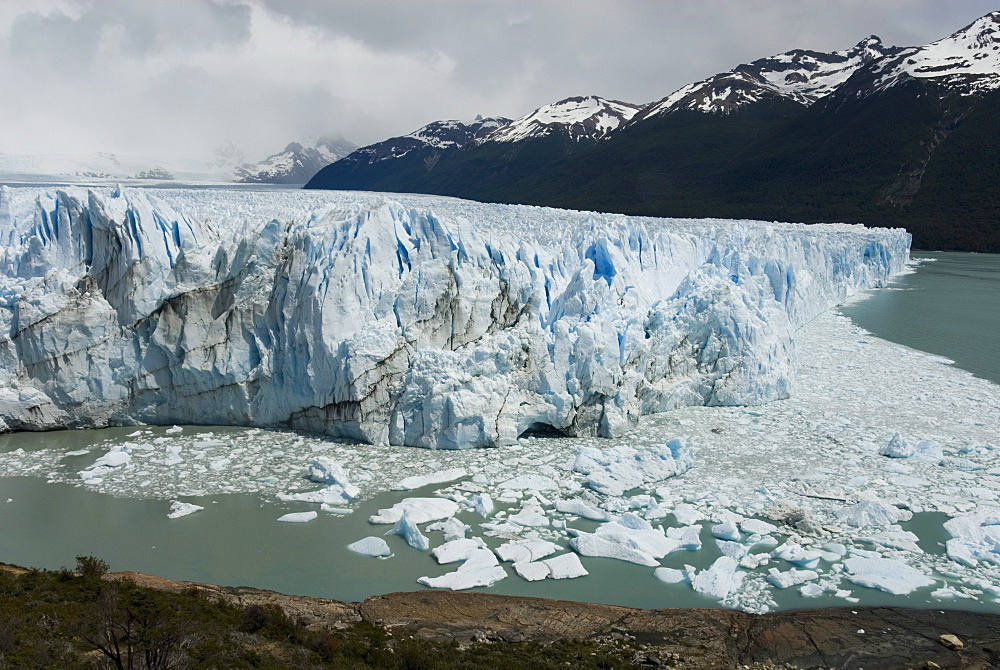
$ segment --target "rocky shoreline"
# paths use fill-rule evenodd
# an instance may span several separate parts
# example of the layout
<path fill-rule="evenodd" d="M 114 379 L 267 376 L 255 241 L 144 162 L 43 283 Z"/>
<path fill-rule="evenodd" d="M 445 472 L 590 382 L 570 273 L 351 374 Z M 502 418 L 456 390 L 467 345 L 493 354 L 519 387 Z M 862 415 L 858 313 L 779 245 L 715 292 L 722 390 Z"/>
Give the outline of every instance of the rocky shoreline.
<path fill-rule="evenodd" d="M 755 614 L 721 609 L 668 609 L 646 610 L 606 605 L 478 593 L 420 591 L 373 596 L 357 604 L 244 587 L 230 587 L 169 580 L 134 572 L 109 573 L 106 579 L 130 579 L 143 586 L 174 592 L 195 588 L 217 598 L 242 605 L 278 605 L 291 617 L 315 630 L 338 630 L 362 621 L 384 626 L 393 636 L 455 642 L 462 645 L 581 639 L 634 640 L 642 651 L 635 659 L 638 666 L 700 669 L 793 667 L 798 668 L 888 669 L 921 668 L 1000 668 L 1000 615 L 957 611 L 875 607 L 832 608 Z"/>

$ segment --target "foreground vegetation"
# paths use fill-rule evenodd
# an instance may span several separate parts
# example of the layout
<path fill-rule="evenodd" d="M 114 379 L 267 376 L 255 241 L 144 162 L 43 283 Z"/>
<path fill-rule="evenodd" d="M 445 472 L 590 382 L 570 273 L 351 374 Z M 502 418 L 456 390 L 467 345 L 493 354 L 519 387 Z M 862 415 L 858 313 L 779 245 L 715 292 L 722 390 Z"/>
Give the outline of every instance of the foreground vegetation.
<path fill-rule="evenodd" d="M 363 621 L 335 631 L 314 631 L 290 617 L 277 605 L 240 606 L 215 599 L 194 588 L 177 594 L 140 586 L 128 580 L 104 580 L 107 564 L 93 557 L 78 557 L 76 570 L 53 571 L 0 569 L 0 668 L 113 668 L 120 670 L 191 668 L 403 668 L 407 669 L 458 668 L 609 668 L 632 667 L 636 651 L 628 641 L 579 641 L 449 644 L 394 637 L 386 629 Z"/>

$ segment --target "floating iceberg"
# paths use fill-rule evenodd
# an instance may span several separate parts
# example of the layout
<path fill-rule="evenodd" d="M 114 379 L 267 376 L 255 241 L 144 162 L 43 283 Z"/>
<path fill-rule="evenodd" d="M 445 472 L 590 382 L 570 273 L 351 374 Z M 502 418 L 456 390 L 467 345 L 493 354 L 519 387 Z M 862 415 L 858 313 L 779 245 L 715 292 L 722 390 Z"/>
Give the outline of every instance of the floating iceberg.
<path fill-rule="evenodd" d="M 737 571 L 739 564 L 731 558 L 726 556 L 721 556 L 707 569 L 697 572 L 691 580 L 692 588 L 696 591 L 719 600 L 725 600 L 739 588 L 747 573 Z"/>
<path fill-rule="evenodd" d="M 769 583 L 780 589 L 784 589 L 802 584 L 808 581 L 814 580 L 819 578 L 819 573 L 813 570 L 800 570 L 793 568 L 783 572 L 775 568 L 770 568 L 767 580 Z"/>
<path fill-rule="evenodd" d="M 753 405 L 789 396 L 795 375 L 795 329 L 858 290 L 881 285 L 908 260 L 907 232 L 839 224 L 812 226 L 741 221 L 656 219 L 379 194 L 74 188 L 61 191 L 0 187 L 0 360 L 0 429 L 39 429 L 136 423 L 281 426 L 382 444 L 459 448 L 513 443 L 524 432 L 548 428 L 567 435 L 617 436 L 635 426 L 640 415 L 693 405 Z"/>
<path fill-rule="evenodd" d="M 887 502 L 879 500 L 867 500 L 835 512 L 836 519 L 845 525 L 857 528 L 871 526 L 889 526 L 902 521 L 909 521 L 912 517 L 912 513 L 907 510 L 900 509 Z"/>
<path fill-rule="evenodd" d="M 445 543 L 433 549 L 431 553 L 439 564 L 444 564 L 467 560 L 473 551 L 486 548 L 485 544 L 480 538 L 460 538 Z"/>
<path fill-rule="evenodd" d="M 308 511 L 306 512 L 287 513 L 276 519 L 281 522 L 294 523 L 304 523 L 317 519 L 318 513 L 314 511 Z"/>
<path fill-rule="evenodd" d="M 640 449 L 624 446 L 603 450 L 587 447 L 579 447 L 573 466 L 574 471 L 587 475 L 584 485 L 599 493 L 617 497 L 632 489 L 679 475 L 691 468 L 693 464 L 692 449 L 689 443 L 674 438 L 664 446 Z"/>
<path fill-rule="evenodd" d="M 173 519 L 180 518 L 203 510 L 204 507 L 190 503 L 186 503 L 179 501 L 172 501 L 170 511 L 167 516 L 168 518 Z"/>
<path fill-rule="evenodd" d="M 421 475 L 414 475 L 400 480 L 393 490 L 411 490 L 432 484 L 444 483 L 465 477 L 467 473 L 463 468 L 454 468 L 448 470 Z"/>
<path fill-rule="evenodd" d="M 609 516 L 607 512 L 595 506 L 590 505 L 579 499 L 573 499 L 571 500 L 560 500 L 556 501 L 555 508 L 559 513 L 569 514 L 588 519 L 598 521 L 605 521 L 609 520 Z"/>
<path fill-rule="evenodd" d="M 513 566 L 518 575 L 528 581 L 539 581 L 547 578 L 556 579 L 570 579 L 585 576 L 589 574 L 582 564 L 577 554 L 570 552 L 551 558 L 535 562 L 516 562 Z"/>
<path fill-rule="evenodd" d="M 544 540 L 514 540 L 499 546 L 495 551 L 501 560 L 516 563 L 526 563 L 540 560 L 556 552 L 559 547 L 554 543 Z"/>
<path fill-rule="evenodd" d="M 649 522 L 629 512 L 617 520 L 602 524 L 592 534 L 570 529 L 575 535 L 568 544 L 580 555 L 613 558 L 652 567 L 660 565 L 657 560 L 682 547 L 682 540 L 675 539 L 666 535 L 662 528 L 653 528 Z"/>
<path fill-rule="evenodd" d="M 470 552 L 467 559 L 456 571 L 437 577 L 421 577 L 417 580 L 420 584 L 433 588 L 439 588 L 455 590 L 462 590 L 482 586 L 490 586 L 506 577 L 507 573 L 499 563 L 495 555 L 487 549 L 477 549 Z"/>
<path fill-rule="evenodd" d="M 464 538 L 471 528 L 453 516 L 444 520 L 433 523 L 427 526 L 427 531 L 441 531 L 445 543 Z"/>
<path fill-rule="evenodd" d="M 947 555 L 953 560 L 968 567 L 977 567 L 981 561 L 1000 566 L 1000 508 L 988 507 L 970 513 L 952 518 L 944 524 L 944 528 L 952 537 L 946 544 Z"/>
<path fill-rule="evenodd" d="M 386 532 L 386 535 L 397 535 L 402 536 L 407 543 L 412 547 L 420 551 L 427 551 L 430 547 L 429 539 L 423 534 L 415 521 L 408 512 L 402 515 L 394 524 L 393 528 Z"/>
<path fill-rule="evenodd" d="M 391 549 L 383 538 L 373 536 L 369 536 L 348 545 L 347 548 L 351 551 L 363 555 L 375 557 L 388 557 L 392 555 Z"/>
<path fill-rule="evenodd" d="M 852 557 L 844 561 L 848 580 L 860 586 L 878 589 L 896 595 L 906 595 L 919 588 L 933 585 L 935 581 L 912 567 L 901 561 L 883 558 Z"/>
<path fill-rule="evenodd" d="M 690 583 L 690 574 L 688 571 L 673 568 L 659 567 L 654 570 L 654 577 L 663 582 L 672 584 L 679 583 Z"/>
<path fill-rule="evenodd" d="M 459 510 L 458 504 L 450 500 L 439 498 L 406 498 L 387 509 L 380 509 L 377 514 L 369 517 L 369 522 L 375 524 L 394 524 L 405 516 L 409 517 L 413 523 L 417 524 L 447 519 L 454 516 Z"/>
<path fill-rule="evenodd" d="M 495 508 L 493 499 L 490 495 L 485 493 L 483 494 L 474 496 L 468 503 L 479 515 L 485 518 L 489 518 L 493 513 Z"/>

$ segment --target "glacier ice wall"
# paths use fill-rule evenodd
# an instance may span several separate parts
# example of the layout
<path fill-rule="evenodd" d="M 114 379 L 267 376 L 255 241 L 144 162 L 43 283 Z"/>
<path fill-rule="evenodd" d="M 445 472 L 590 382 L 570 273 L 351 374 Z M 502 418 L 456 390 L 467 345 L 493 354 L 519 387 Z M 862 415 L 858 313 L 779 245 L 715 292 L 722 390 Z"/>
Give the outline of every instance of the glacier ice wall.
<path fill-rule="evenodd" d="M 640 415 L 688 405 L 753 405 L 789 396 L 795 379 L 795 329 L 857 290 L 880 285 L 909 258 L 907 232 L 838 224 L 812 226 L 741 221 L 655 219 L 465 202 L 452 199 L 374 194 L 135 189 L 54 191 L 1 187 L 0 197 L 0 427 L 8 430 L 171 422 L 284 426 L 376 443 L 452 448 L 510 443 L 527 430 L 553 430 L 566 434 L 616 436 L 634 426 Z"/>

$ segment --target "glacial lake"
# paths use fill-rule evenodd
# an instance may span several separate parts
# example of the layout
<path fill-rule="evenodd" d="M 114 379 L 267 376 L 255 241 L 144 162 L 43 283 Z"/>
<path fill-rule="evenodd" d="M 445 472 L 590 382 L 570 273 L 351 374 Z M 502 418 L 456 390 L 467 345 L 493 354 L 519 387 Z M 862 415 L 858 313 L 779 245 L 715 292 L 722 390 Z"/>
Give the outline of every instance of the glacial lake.
<path fill-rule="evenodd" d="M 75 555 L 90 554 L 105 558 L 114 570 L 136 570 L 174 579 L 256 587 L 354 602 L 372 594 L 419 589 L 417 577 L 442 575 L 457 566 L 437 564 L 429 555 L 410 548 L 399 536 L 385 537 L 395 555 L 385 560 L 356 555 L 345 548 L 348 543 L 369 535 L 381 535 L 389 528 L 369 525 L 367 517 L 407 496 L 431 495 L 437 484 L 416 491 L 379 493 L 353 505 L 353 514 L 341 516 L 321 512 L 316 520 L 305 524 L 277 523 L 276 518 L 288 512 L 315 510 L 317 505 L 277 501 L 272 492 L 185 495 L 182 500 L 205 507 L 204 511 L 178 519 L 166 518 L 170 500 L 115 497 L 77 485 L 49 481 L 48 471 L 39 469 L 22 476 L 0 477 L 0 561 L 44 568 L 72 567 Z M 1000 256 L 918 252 L 913 255 L 937 259 L 893 280 L 891 287 L 842 308 L 842 312 L 878 336 L 947 358 L 978 376 L 1000 383 L 996 352 L 1000 350 Z M 589 576 L 570 580 L 523 581 L 507 564 L 509 577 L 489 588 L 488 592 L 646 607 L 719 607 L 718 601 L 694 592 L 688 584 L 665 584 L 651 577 L 652 569 L 612 559 L 583 558 Z M 849 585 L 853 601 L 829 594 L 806 599 L 794 588 L 774 591 L 771 608 L 845 606 L 851 603 L 999 611 L 1000 607 L 987 592 L 981 599 L 932 597 L 927 587 L 906 598 L 871 589 Z M 106 446 L 109 439 L 125 442 L 135 428 L 0 435 L 0 452 L 50 450 L 72 452 Z M 947 536 L 942 527 L 946 514 L 920 511 L 902 527 L 917 534 L 927 556 L 941 556 Z M 674 552 L 661 561 L 662 566 L 705 568 L 720 556 L 707 527 L 713 524 L 703 521 L 702 550 Z M 210 432 L 217 437 L 247 435 L 248 428 L 185 427 L 185 433 Z M 69 469 L 82 469 L 93 462 L 96 452 L 62 459 Z M 598 524 L 580 519 L 571 525 L 589 532 Z M 486 536 L 487 545 L 494 548 L 504 540 Z M 746 410 L 738 419 L 743 423 L 757 414 Z M 466 512 L 460 518 L 471 525 L 475 520 Z M 705 408 L 693 416 L 712 417 Z M 165 429 L 152 427 L 152 435 L 161 435 Z M 437 545 L 438 533 L 427 533 Z"/>
<path fill-rule="evenodd" d="M 1000 385 L 1000 254 L 982 254 L 914 251 L 910 257 L 930 260 L 919 265 L 916 272 L 895 277 L 886 290 L 872 291 L 866 299 L 841 307 L 840 311 L 863 328 L 882 338 L 917 349 L 950 358 L 957 366 Z"/>

